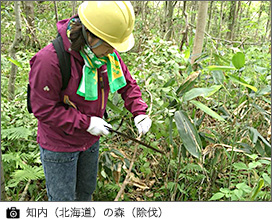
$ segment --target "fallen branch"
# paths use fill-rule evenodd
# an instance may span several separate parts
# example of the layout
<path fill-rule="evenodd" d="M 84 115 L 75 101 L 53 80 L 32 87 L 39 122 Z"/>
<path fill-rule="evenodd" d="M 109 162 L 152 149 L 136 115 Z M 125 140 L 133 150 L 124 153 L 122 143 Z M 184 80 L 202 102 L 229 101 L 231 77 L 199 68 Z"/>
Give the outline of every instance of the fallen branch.
<path fill-rule="evenodd" d="M 26 186 L 27 187 L 25 187 L 20 199 L 18 200 L 20 201 L 24 201 L 27 194 L 28 189 L 31 182 L 31 180 L 29 180 Z"/>

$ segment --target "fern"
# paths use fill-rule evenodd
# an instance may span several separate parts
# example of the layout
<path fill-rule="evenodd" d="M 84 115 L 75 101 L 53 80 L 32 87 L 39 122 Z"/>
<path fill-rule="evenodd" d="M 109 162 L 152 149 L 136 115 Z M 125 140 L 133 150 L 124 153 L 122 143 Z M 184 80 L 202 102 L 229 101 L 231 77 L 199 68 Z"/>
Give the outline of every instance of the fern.
<path fill-rule="evenodd" d="M 24 127 L 12 127 L 14 128 L 10 128 L 1 130 L 2 139 L 7 138 L 7 140 L 12 140 L 23 139 L 21 138 L 26 139 L 32 134 L 30 130 Z"/>
<path fill-rule="evenodd" d="M 20 170 L 17 170 L 11 174 L 12 179 L 8 181 L 7 186 L 10 187 L 15 187 L 21 182 L 26 182 L 30 180 L 44 179 L 44 174 L 42 166 L 37 167 L 37 166 L 32 167 L 28 165 L 25 165 L 24 169 Z"/>
<path fill-rule="evenodd" d="M 15 167 L 16 169 L 20 167 L 21 168 L 23 168 L 25 165 L 21 158 L 20 154 L 18 153 L 17 153 L 13 152 L 15 153 L 2 154 L 2 161 L 9 164 L 13 162 L 15 163 Z"/>
<path fill-rule="evenodd" d="M 111 183 L 105 185 L 105 187 L 106 190 L 112 191 L 116 192 L 119 191 L 120 188 L 118 184 L 109 184 Z"/>
<path fill-rule="evenodd" d="M 203 170 L 198 164 L 190 163 L 191 164 L 187 164 L 183 169 L 188 171 L 199 172 L 203 171 Z"/>

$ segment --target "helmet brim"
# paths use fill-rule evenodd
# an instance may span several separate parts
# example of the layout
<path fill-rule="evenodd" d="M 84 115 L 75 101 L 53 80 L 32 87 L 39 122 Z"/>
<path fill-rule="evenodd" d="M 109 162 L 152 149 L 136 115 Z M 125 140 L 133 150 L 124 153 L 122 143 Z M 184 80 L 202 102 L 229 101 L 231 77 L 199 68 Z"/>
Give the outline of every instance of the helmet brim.
<path fill-rule="evenodd" d="M 121 43 L 114 43 L 106 42 L 108 43 L 119 52 L 126 52 L 130 50 L 134 46 L 135 42 L 135 40 L 133 34 L 131 33 L 127 40 Z"/>

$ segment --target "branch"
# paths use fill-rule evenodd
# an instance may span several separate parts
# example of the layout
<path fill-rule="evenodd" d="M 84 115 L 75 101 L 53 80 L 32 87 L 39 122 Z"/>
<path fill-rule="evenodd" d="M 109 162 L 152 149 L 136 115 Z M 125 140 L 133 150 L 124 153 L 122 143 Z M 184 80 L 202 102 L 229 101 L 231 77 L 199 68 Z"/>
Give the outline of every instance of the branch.
<path fill-rule="evenodd" d="M 121 188 L 118 193 L 115 199 L 114 200 L 114 201 L 118 201 L 122 194 L 124 190 L 130 179 L 130 174 L 135 161 L 138 148 L 138 144 L 136 144 L 134 151 L 133 157 L 131 162 L 130 165 L 130 166 L 125 179 L 121 187 Z M 141 136 L 139 136 L 138 138 L 139 140 Z"/>
<path fill-rule="evenodd" d="M 41 44 L 36 37 L 36 36 L 33 30 L 29 25 L 25 17 L 23 16 L 22 16 L 25 22 L 27 27 L 31 32 L 34 38 L 34 41 L 39 45 L 39 49 L 43 48 L 41 46 Z"/>
<path fill-rule="evenodd" d="M 18 200 L 20 201 L 24 201 L 27 194 L 28 189 L 31 182 L 31 180 L 29 180 L 26 186 L 27 187 L 25 187 L 20 199 Z"/>

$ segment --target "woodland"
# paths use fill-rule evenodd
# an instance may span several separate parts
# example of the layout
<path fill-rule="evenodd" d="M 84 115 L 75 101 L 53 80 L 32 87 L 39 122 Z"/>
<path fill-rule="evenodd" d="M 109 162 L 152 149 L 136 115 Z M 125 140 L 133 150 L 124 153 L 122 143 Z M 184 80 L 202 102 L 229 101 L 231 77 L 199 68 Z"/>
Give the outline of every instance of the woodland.
<path fill-rule="evenodd" d="M 149 105 L 148 114 L 152 120 L 151 130 L 139 139 L 164 153 L 160 153 L 114 133 L 101 138 L 97 187 L 93 195 L 93 201 L 271 201 L 271 195 L 271 1 L 132 1 L 136 17 L 134 33 L 136 43 L 132 50 L 120 54 L 132 75 L 140 86 L 144 100 Z M 81 1 L 1 1 L 1 201 L 47 201 L 45 180 L 40 158 L 39 147 L 36 141 L 37 129 L 37 119 L 27 111 L 27 94 L 28 74 L 30 69 L 29 62 L 32 56 L 49 43 L 57 36 L 56 21 L 69 18 L 77 13 L 77 8 Z M 115 93 L 110 95 L 107 105 L 108 122 L 118 131 L 134 138 L 138 138 L 132 115 L 123 107 L 124 103 L 119 94 Z"/>

